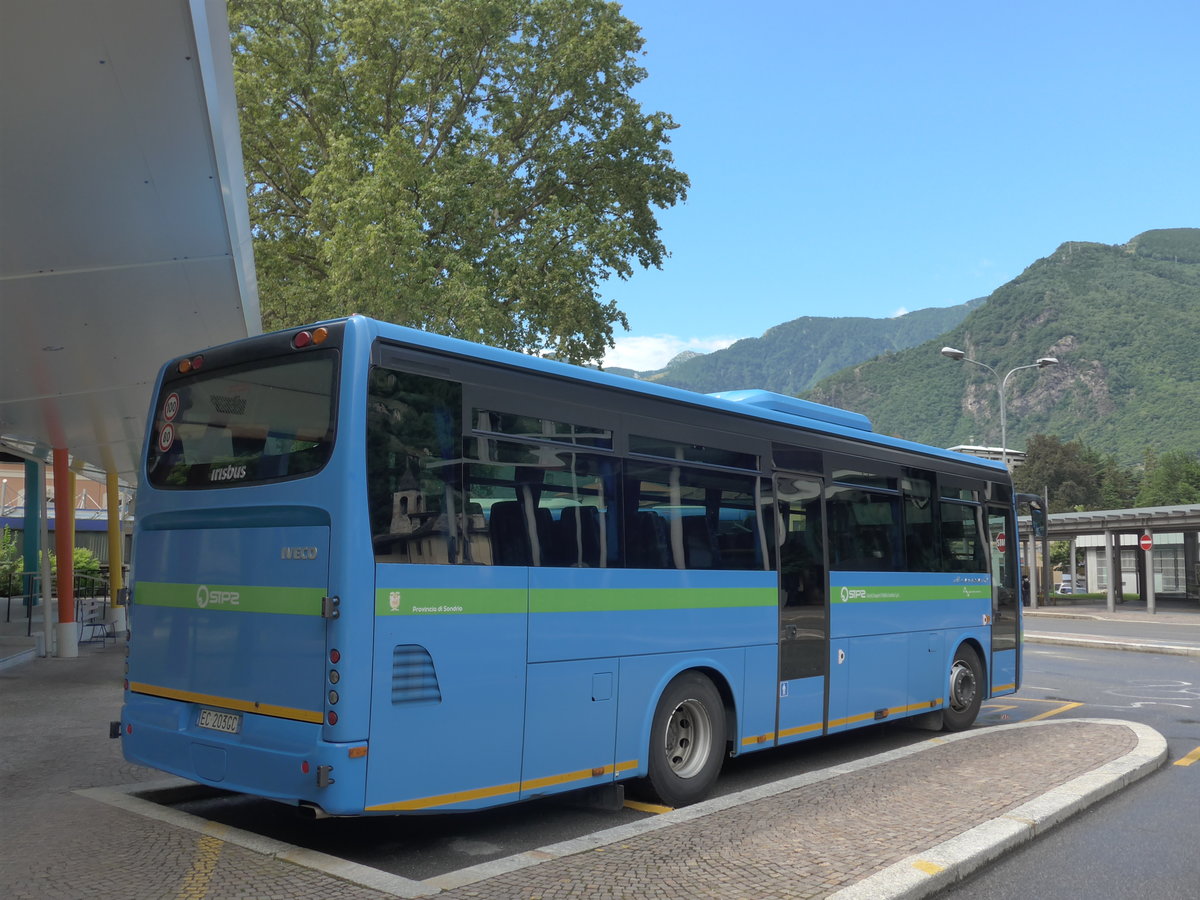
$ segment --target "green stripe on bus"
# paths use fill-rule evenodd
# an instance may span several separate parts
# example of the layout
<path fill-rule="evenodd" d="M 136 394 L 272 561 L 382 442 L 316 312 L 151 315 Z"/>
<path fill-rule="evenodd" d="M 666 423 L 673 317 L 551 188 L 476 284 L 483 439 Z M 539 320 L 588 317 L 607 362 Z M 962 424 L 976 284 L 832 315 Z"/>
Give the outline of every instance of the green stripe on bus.
<path fill-rule="evenodd" d="M 531 591 L 531 613 L 587 611 L 634 611 L 766 607 L 777 606 L 777 591 L 773 588 L 652 588 L 648 589 L 547 589 Z"/>
<path fill-rule="evenodd" d="M 833 590 L 833 604 L 947 600 L 991 598 L 991 585 L 985 585 L 903 586 L 842 586 Z"/>
<path fill-rule="evenodd" d="M 325 591 L 320 588 L 303 588 L 262 586 L 164 583 L 139 581 L 135 584 L 134 603 L 140 605 L 192 609 L 319 616 Z"/>
<path fill-rule="evenodd" d="M 537 589 L 528 592 L 518 589 L 473 590 L 449 589 L 380 589 L 376 591 L 376 615 L 452 615 L 522 613 L 528 611 L 536 613 L 667 610 L 761 607 L 774 607 L 778 601 L 774 588 L 755 588 L 737 589 L 715 588 L 704 589 L 651 588 L 645 589 Z"/>

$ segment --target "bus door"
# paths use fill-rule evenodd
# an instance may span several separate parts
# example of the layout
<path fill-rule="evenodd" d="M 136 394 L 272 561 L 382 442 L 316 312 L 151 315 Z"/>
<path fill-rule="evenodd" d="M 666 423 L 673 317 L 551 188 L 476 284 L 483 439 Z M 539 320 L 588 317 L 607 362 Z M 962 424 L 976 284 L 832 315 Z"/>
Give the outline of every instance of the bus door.
<path fill-rule="evenodd" d="M 825 556 L 823 501 L 823 479 L 814 476 L 779 473 L 775 479 L 777 519 L 776 525 L 779 583 L 779 699 L 777 733 L 781 744 L 823 733 L 824 728 L 827 662 L 829 635 L 827 566 Z"/>
<path fill-rule="evenodd" d="M 1014 692 L 1019 684 L 1020 596 L 1016 579 L 1018 570 L 1016 557 L 1017 533 L 1011 508 L 991 504 L 987 509 L 991 568 L 993 618 L 991 632 L 991 663 L 989 667 L 992 695 Z"/>

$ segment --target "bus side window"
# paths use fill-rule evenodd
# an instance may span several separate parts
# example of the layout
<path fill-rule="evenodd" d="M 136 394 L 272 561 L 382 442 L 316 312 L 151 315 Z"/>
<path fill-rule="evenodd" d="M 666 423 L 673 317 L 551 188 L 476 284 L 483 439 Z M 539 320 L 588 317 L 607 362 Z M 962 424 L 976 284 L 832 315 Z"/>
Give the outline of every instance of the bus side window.
<path fill-rule="evenodd" d="M 461 469 L 458 463 L 461 444 L 461 384 L 432 377 L 376 367 L 369 374 L 366 445 L 368 511 L 376 560 L 383 562 L 458 563 L 460 552 Z"/>
<path fill-rule="evenodd" d="M 844 571 L 894 571 L 902 568 L 901 532 L 899 518 L 899 495 L 834 485 L 828 489 L 828 507 L 830 554 L 831 568 Z"/>
<path fill-rule="evenodd" d="M 942 501 L 940 505 L 944 571 L 951 572 L 986 572 L 987 566 L 980 523 L 980 509 L 973 505 Z"/>

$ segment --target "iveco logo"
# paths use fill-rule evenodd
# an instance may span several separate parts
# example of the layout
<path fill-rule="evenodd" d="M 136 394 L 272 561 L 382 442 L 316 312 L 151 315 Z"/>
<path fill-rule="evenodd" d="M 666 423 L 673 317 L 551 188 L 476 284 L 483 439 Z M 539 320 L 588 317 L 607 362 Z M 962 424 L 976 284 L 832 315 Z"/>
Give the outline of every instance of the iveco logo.
<path fill-rule="evenodd" d="M 309 546 L 307 547 L 283 547 L 281 550 L 281 559 L 286 560 L 313 560 L 317 559 L 318 553 L 318 547 Z"/>

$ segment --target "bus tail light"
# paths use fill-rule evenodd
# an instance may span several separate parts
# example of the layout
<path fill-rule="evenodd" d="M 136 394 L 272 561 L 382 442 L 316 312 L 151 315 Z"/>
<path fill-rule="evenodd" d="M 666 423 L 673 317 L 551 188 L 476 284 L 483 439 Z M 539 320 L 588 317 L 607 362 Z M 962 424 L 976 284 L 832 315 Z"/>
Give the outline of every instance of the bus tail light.
<path fill-rule="evenodd" d="M 338 716 L 337 712 L 333 710 L 329 710 L 327 718 L 328 724 L 332 726 L 337 724 L 338 720 Z"/>
<path fill-rule="evenodd" d="M 341 658 L 340 651 L 335 648 L 330 650 L 329 657 L 331 663 L 335 664 L 339 662 Z"/>
<path fill-rule="evenodd" d="M 180 360 L 177 366 L 177 371 L 181 374 L 187 374 L 188 372 L 197 371 L 201 369 L 203 365 L 204 359 L 203 355 L 197 355 L 193 357 Z"/>
<path fill-rule="evenodd" d="M 296 349 L 301 349 L 308 346 L 313 342 L 311 333 L 307 331 L 300 331 L 292 338 L 292 346 Z"/>

